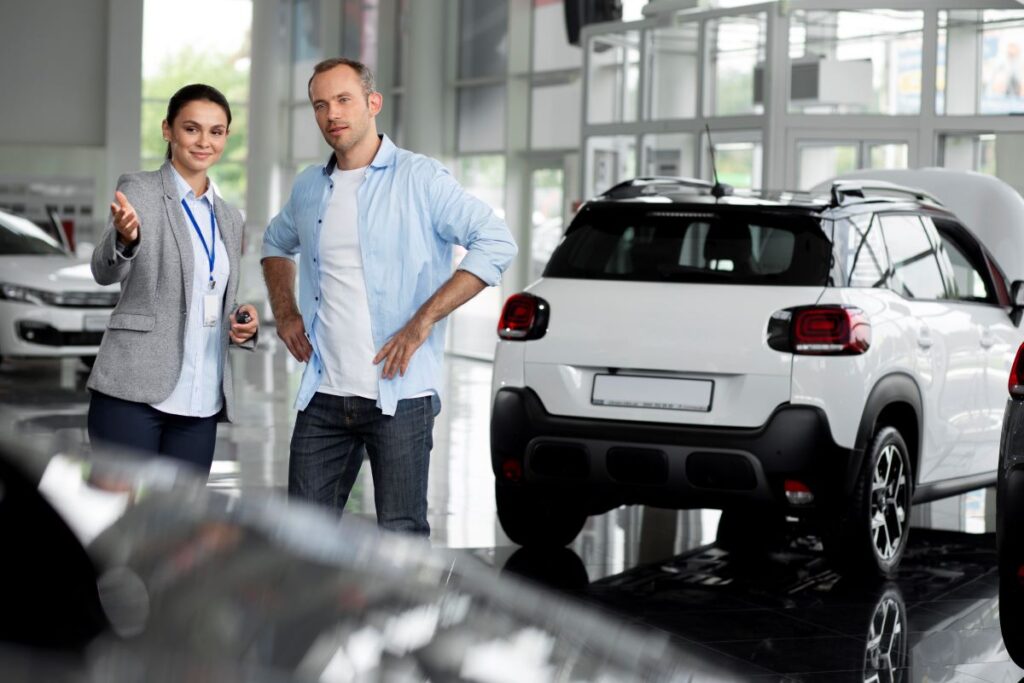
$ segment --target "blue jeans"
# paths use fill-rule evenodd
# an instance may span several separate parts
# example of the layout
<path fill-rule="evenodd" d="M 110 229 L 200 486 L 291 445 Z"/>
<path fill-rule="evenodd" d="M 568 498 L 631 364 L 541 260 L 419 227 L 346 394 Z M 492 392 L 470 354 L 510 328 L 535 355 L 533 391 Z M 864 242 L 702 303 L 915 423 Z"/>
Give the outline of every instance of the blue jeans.
<path fill-rule="evenodd" d="M 341 397 L 317 392 L 305 409 L 298 413 L 291 440 L 289 471 L 289 495 L 326 506 L 340 513 L 344 508 L 361 466 L 365 452 L 369 459 L 373 480 L 378 523 L 381 528 L 428 536 L 430 529 L 427 519 L 427 480 L 435 410 L 433 396 L 400 400 L 395 416 L 384 416 L 374 400 L 360 397 Z"/>

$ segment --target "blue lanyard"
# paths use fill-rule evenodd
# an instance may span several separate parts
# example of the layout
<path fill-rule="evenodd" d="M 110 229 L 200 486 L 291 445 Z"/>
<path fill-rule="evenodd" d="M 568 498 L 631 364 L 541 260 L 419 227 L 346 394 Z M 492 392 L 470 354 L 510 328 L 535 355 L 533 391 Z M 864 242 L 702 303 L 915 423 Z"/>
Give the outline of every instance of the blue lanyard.
<path fill-rule="evenodd" d="M 203 247 L 208 259 L 210 289 L 213 289 L 216 283 L 213 276 L 216 251 L 215 247 L 216 233 L 216 225 L 213 207 L 210 204 L 211 234 L 211 244 L 209 247 L 195 218 L 187 203 L 185 198 L 182 198 L 181 203 L 201 241 Z"/>

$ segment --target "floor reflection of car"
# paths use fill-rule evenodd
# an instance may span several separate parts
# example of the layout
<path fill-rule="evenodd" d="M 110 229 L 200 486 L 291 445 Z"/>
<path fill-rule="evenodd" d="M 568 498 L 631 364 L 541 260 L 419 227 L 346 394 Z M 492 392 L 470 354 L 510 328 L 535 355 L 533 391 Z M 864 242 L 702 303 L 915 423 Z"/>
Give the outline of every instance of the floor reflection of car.
<path fill-rule="evenodd" d="M 1024 667 L 1024 538 L 1017 524 L 1024 524 L 1024 344 L 1018 351 L 1010 372 L 1008 387 L 1010 396 L 1004 414 L 997 486 L 997 539 L 1000 587 L 1000 624 L 1007 651 L 1018 665 Z"/>
<path fill-rule="evenodd" d="M 67 655 L 76 680 L 121 680 L 522 681 L 688 680 L 679 655 L 666 634 L 633 629 L 519 580 L 502 577 L 468 555 L 436 551 L 420 540 L 384 533 L 360 519 L 338 520 L 322 511 L 274 498 L 232 498 L 216 493 L 167 462 L 26 453 L 24 446 L 0 441 L 0 534 L 4 555 L 0 568 L 0 669 L 8 681 L 32 680 L 31 649 L 47 652 L 42 663 L 52 666 L 55 654 Z"/>
<path fill-rule="evenodd" d="M 80 356 L 88 363 L 95 356 L 110 314 L 118 299 L 120 286 L 99 286 L 93 279 L 88 261 L 69 255 L 58 242 L 27 219 L 0 210 L 0 356 L 29 357 L 50 356 L 55 357 Z"/>

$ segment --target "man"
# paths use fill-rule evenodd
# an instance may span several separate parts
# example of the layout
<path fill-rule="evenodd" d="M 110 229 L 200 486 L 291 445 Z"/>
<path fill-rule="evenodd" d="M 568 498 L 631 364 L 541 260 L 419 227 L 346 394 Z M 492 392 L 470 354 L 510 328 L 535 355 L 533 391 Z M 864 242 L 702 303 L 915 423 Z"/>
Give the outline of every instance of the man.
<path fill-rule="evenodd" d="M 361 62 L 340 58 L 318 63 L 307 87 L 318 127 L 334 151 L 326 165 L 309 167 L 299 175 L 288 201 L 265 232 L 262 265 L 279 336 L 296 359 L 307 363 L 296 400 L 297 416 L 290 447 L 289 494 L 343 510 L 366 451 L 373 475 L 378 522 L 384 528 L 429 536 L 426 514 L 427 475 L 434 418 L 440 409 L 444 344 L 444 318 L 488 285 L 496 285 L 517 251 L 506 225 L 484 203 L 468 195 L 436 160 L 398 148 L 385 136 L 377 134 L 375 118 L 383 106 L 369 70 Z M 452 248 L 457 243 L 468 251 L 452 275 Z M 299 252 L 299 306 L 294 296 L 295 254 Z"/>

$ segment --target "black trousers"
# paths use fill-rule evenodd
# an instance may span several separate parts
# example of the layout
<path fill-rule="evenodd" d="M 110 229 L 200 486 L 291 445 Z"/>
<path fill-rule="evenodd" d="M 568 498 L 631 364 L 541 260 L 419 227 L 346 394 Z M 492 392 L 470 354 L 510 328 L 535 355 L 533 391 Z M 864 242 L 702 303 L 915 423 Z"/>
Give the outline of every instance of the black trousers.
<path fill-rule="evenodd" d="M 208 475 L 212 464 L 216 439 L 217 415 L 203 418 L 174 415 L 162 412 L 147 404 L 122 400 L 93 390 L 88 413 L 88 429 L 90 441 L 94 446 L 105 444 L 168 457 L 188 463 Z"/>

